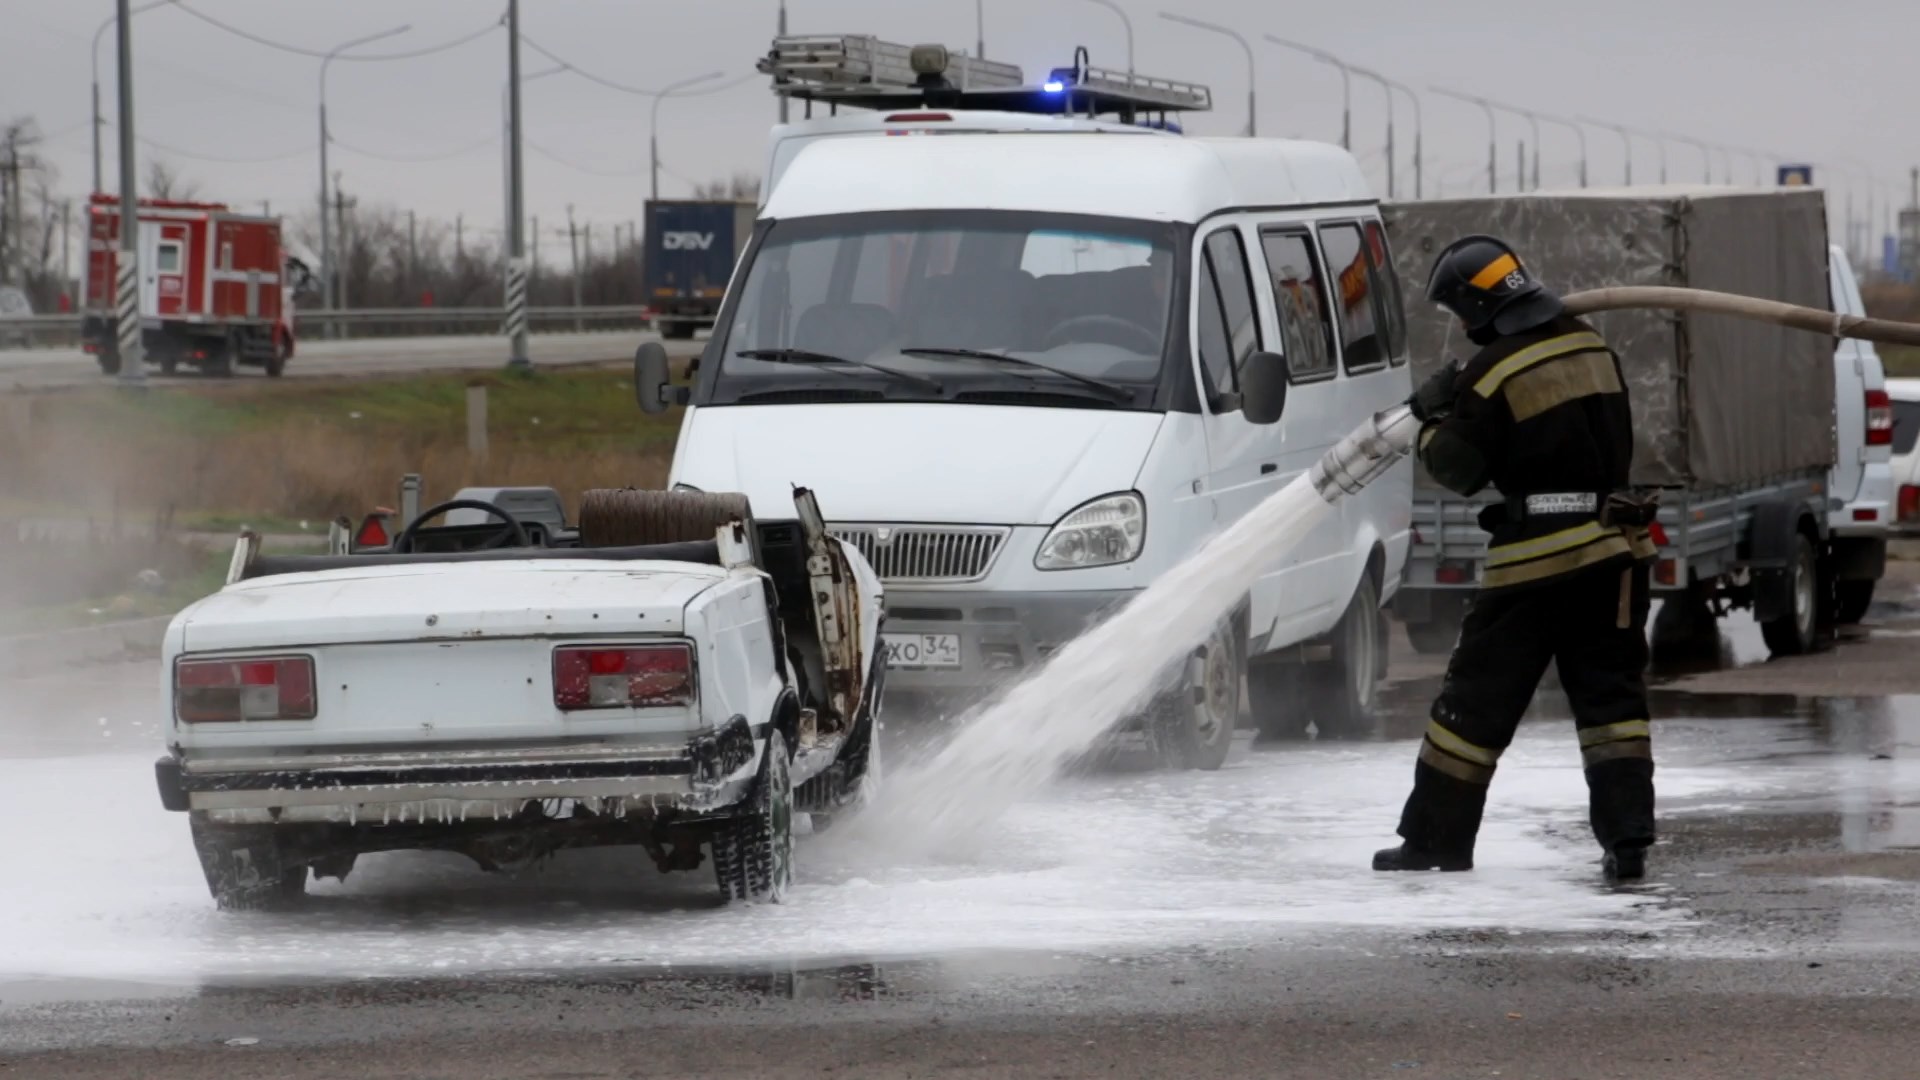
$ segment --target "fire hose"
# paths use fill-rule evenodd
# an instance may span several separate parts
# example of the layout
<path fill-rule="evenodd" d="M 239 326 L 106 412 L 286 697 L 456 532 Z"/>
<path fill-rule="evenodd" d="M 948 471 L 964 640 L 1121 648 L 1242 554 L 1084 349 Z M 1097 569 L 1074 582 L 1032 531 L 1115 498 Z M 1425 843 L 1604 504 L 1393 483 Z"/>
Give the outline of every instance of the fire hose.
<path fill-rule="evenodd" d="M 1920 325 L 1846 314 L 1709 290 L 1656 286 L 1634 286 L 1597 289 L 1575 293 L 1564 298 L 1566 313 L 1577 316 L 1625 309 L 1671 309 L 1724 315 L 1775 324 L 1839 338 L 1851 338 L 1879 343 L 1920 346 Z M 1413 449 L 1421 427 L 1408 404 L 1401 404 L 1374 414 L 1332 447 L 1309 471 L 1310 482 L 1325 501 L 1331 504 L 1366 487 Z"/>

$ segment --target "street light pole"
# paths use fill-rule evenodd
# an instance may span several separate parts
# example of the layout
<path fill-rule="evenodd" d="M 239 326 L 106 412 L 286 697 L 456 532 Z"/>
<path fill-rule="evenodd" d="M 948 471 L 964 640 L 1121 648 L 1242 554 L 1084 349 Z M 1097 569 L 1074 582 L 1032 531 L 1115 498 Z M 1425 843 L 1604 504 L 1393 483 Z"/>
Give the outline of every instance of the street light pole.
<path fill-rule="evenodd" d="M 118 380 L 121 386 L 142 389 L 146 383 L 139 303 L 138 239 L 140 232 L 137 216 L 136 166 L 133 104 L 131 17 L 128 0 L 118 0 L 117 31 L 118 65 L 118 120 L 120 180 L 119 247 L 116 274 L 117 353 L 119 360 Z"/>
<path fill-rule="evenodd" d="M 1423 169 L 1423 123 L 1421 102 L 1416 92 L 1410 86 L 1388 79 L 1389 85 L 1405 93 L 1413 107 L 1415 128 L 1413 154 L 1414 164 L 1415 196 L 1416 200 L 1424 198 Z"/>
<path fill-rule="evenodd" d="M 1362 77 L 1376 82 L 1381 88 L 1386 99 L 1387 113 L 1386 146 L 1386 173 L 1387 179 L 1386 194 L 1389 199 L 1395 198 L 1395 145 L 1394 100 L 1391 84 L 1384 76 L 1370 70 L 1355 66 L 1352 71 Z"/>
<path fill-rule="evenodd" d="M 1340 72 L 1343 82 L 1343 110 L 1341 144 L 1343 148 L 1352 151 L 1352 89 L 1351 82 L 1353 69 L 1337 56 L 1322 49 L 1267 34 L 1263 38 L 1272 44 L 1300 52 L 1322 62 L 1335 66 Z"/>
<path fill-rule="evenodd" d="M 1248 119 L 1246 133 L 1248 137 L 1257 137 L 1257 75 L 1253 49 L 1246 38 L 1230 28 L 1176 13 L 1163 11 L 1159 13 L 1163 19 L 1221 35 L 1232 39 L 1240 45 L 1246 56 L 1249 82 L 1248 93 Z"/>
<path fill-rule="evenodd" d="M 99 54 L 101 42 L 106 31 L 116 26 L 119 16 L 115 14 L 102 21 L 92 39 L 91 57 L 92 71 L 92 192 L 100 192 L 104 190 L 101 130 L 105 123 L 101 110 L 100 98 Z M 172 2 L 172 0 L 153 0 L 127 10 L 128 17 Z"/>
<path fill-rule="evenodd" d="M 1586 188 L 1589 184 L 1587 144 L 1585 130 L 1581 125 L 1573 121 L 1546 114 L 1539 114 L 1542 120 L 1552 124 L 1566 127 L 1575 133 L 1580 147 L 1579 172 L 1579 187 Z"/>
<path fill-rule="evenodd" d="M 1134 33 L 1130 18 L 1125 10 L 1114 0 L 1087 0 L 1090 2 L 1106 8 L 1116 14 L 1122 22 L 1125 30 L 1127 49 L 1127 70 L 1131 77 L 1135 72 Z"/>
<path fill-rule="evenodd" d="M 1497 193 L 1498 152 L 1497 139 L 1497 120 L 1493 103 L 1486 99 L 1434 86 L 1428 87 L 1434 93 L 1480 107 L 1484 112 L 1489 125 L 1489 152 L 1487 170 L 1489 193 Z"/>
<path fill-rule="evenodd" d="M 788 34 L 788 13 L 785 0 L 780 0 L 778 10 L 777 35 L 783 38 Z M 778 121 L 783 125 L 789 123 L 790 118 L 788 97 L 785 93 L 776 95 L 778 100 Z"/>
<path fill-rule="evenodd" d="M 346 50 L 406 32 L 411 27 L 405 24 L 388 30 L 347 41 L 330 50 L 323 58 L 319 69 L 318 110 L 320 179 L 319 196 L 323 298 L 323 307 L 330 311 L 335 307 L 336 291 L 336 270 L 332 253 L 331 232 L 328 221 L 330 210 L 328 186 L 328 148 L 330 137 L 327 119 L 326 91 L 328 70 L 333 60 Z M 327 324 L 329 337 L 336 333 L 336 323 L 330 320 Z"/>
<path fill-rule="evenodd" d="M 1624 165 L 1624 184 L 1630 188 L 1633 184 L 1632 175 L 1632 148 L 1631 135 L 1628 129 L 1622 126 L 1588 118 L 1578 118 L 1583 123 L 1613 132 L 1622 138 L 1625 158 Z"/>
<path fill-rule="evenodd" d="M 721 77 L 721 72 L 711 72 L 672 83 L 656 93 L 651 108 L 649 125 L 650 137 L 650 201 L 657 201 L 659 197 L 659 160 L 657 135 L 659 109 L 664 100 L 679 90 Z"/>
<path fill-rule="evenodd" d="M 984 0 L 976 0 L 976 47 L 975 56 L 983 60 L 985 59 L 984 37 Z"/>
<path fill-rule="evenodd" d="M 503 295 L 506 319 L 503 328 L 509 340 L 508 370 L 529 373 L 533 370 L 528 348 L 527 290 L 528 282 L 524 225 L 526 216 L 524 195 L 522 87 L 520 43 L 520 0 L 509 0 L 508 12 L 509 68 L 509 106 L 510 144 L 508 170 L 509 189 L 508 258 L 506 262 Z"/>

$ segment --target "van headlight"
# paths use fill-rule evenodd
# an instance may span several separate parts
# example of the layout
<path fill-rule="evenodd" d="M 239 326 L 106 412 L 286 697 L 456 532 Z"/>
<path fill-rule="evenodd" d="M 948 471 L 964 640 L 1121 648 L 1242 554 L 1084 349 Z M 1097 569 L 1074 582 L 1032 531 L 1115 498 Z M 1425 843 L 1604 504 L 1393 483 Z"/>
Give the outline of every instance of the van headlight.
<path fill-rule="evenodd" d="M 1087 503 L 1067 514 L 1052 528 L 1044 539 L 1035 558 L 1035 567 L 1041 570 L 1061 570 L 1122 564 L 1137 559 L 1143 547 L 1145 527 L 1145 504 L 1140 494 L 1128 492 L 1105 496 Z"/>

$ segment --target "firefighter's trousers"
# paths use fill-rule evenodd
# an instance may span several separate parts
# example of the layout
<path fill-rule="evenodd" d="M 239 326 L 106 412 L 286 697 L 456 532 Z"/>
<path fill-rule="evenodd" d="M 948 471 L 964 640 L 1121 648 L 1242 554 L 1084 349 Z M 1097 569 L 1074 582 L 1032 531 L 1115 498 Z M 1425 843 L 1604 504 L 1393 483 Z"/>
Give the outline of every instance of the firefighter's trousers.
<path fill-rule="evenodd" d="M 1472 601 L 1420 750 L 1413 791 L 1406 804 L 1398 831 L 1410 844 L 1438 852 L 1472 854 L 1491 780 L 1550 662 L 1555 663 L 1574 717 L 1589 790 L 1591 823 L 1596 838 L 1605 850 L 1648 846 L 1654 839 L 1653 765 L 1644 672 L 1647 662 L 1648 570 L 1641 565 L 1599 567 L 1521 590 L 1482 591 Z"/>

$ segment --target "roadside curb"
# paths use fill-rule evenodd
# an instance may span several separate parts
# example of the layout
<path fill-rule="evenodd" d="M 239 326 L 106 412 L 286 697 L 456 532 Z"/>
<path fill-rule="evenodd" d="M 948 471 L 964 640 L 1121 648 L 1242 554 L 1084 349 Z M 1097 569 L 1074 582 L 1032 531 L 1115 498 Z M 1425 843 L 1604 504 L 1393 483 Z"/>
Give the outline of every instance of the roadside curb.
<path fill-rule="evenodd" d="M 172 615 L 166 615 L 58 631 L 0 636 L 0 677 L 12 677 L 57 667 L 116 659 L 128 656 L 157 656 Z"/>

